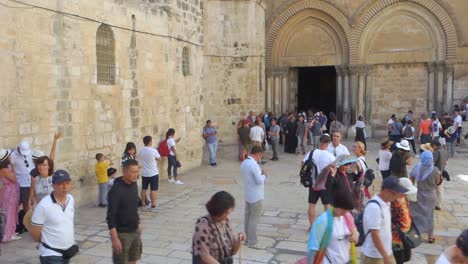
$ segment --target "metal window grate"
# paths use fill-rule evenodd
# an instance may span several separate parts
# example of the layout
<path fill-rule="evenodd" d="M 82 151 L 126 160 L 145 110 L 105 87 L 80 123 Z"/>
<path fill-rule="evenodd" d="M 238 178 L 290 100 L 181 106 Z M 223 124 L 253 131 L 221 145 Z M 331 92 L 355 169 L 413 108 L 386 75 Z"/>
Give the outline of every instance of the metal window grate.
<path fill-rule="evenodd" d="M 190 70 L 189 51 L 188 47 L 184 47 L 182 51 L 182 72 L 184 76 L 186 76 L 190 74 Z"/>
<path fill-rule="evenodd" d="M 111 85 L 115 84 L 116 78 L 115 53 L 115 44 L 114 35 L 112 29 L 107 25 L 101 24 L 97 30 L 96 39 L 96 46 L 97 68 L 97 84 Z"/>

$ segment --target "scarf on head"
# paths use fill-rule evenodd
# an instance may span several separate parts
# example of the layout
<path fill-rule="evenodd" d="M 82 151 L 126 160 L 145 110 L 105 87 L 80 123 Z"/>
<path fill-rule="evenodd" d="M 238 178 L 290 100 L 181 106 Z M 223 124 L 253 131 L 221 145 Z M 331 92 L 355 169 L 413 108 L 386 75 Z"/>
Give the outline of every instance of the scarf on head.
<path fill-rule="evenodd" d="M 415 178 L 417 182 L 418 181 L 423 181 L 427 179 L 431 174 L 434 169 L 433 158 L 433 154 L 429 151 L 425 150 L 421 155 L 420 160 L 421 158 L 421 162 L 416 165 L 412 171 L 411 176 Z"/>

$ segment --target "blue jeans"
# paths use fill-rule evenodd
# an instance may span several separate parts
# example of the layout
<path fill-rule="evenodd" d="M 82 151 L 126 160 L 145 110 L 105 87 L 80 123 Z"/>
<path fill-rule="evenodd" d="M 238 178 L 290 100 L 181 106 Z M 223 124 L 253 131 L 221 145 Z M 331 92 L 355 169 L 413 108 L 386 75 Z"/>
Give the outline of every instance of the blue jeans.
<path fill-rule="evenodd" d="M 217 163 L 216 162 L 216 158 L 217 148 L 218 142 L 217 141 L 213 143 L 207 143 L 209 154 L 209 164 Z"/>
<path fill-rule="evenodd" d="M 61 256 L 44 256 L 46 257 L 40 256 L 40 263 L 43 264 L 68 264 L 69 262 L 70 261 L 65 259 Z"/>
<path fill-rule="evenodd" d="M 169 155 L 168 158 L 168 164 L 167 173 L 170 178 L 172 174 L 171 171 L 171 167 L 172 169 L 174 178 L 175 177 L 177 177 L 177 161 L 175 156 L 171 155 Z"/>

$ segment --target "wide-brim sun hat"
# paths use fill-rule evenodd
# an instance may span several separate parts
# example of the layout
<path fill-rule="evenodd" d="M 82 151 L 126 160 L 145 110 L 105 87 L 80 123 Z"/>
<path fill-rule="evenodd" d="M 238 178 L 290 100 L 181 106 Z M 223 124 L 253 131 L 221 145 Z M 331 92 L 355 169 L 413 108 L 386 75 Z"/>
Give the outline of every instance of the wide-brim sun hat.
<path fill-rule="evenodd" d="M 0 149 L 0 162 L 2 162 L 8 158 L 10 156 L 11 152 L 10 150 L 6 149 Z"/>
<path fill-rule="evenodd" d="M 338 156 L 333 163 L 336 167 L 338 167 L 347 164 L 354 163 L 358 161 L 358 159 L 349 155 L 343 154 L 342 154 Z"/>
<path fill-rule="evenodd" d="M 432 149 L 431 143 L 424 143 L 426 144 L 421 144 L 420 147 L 421 149 L 426 150 L 432 152 L 433 152 L 433 147 Z"/>
<path fill-rule="evenodd" d="M 45 156 L 45 153 L 40 150 L 33 150 L 32 153 L 32 159 L 34 160 L 38 159 L 43 156 Z"/>
<path fill-rule="evenodd" d="M 32 154 L 32 153 L 29 142 L 28 142 L 24 140 L 20 142 L 19 146 L 18 146 L 20 151 L 22 155 L 28 156 Z"/>
<path fill-rule="evenodd" d="M 407 177 L 403 177 L 399 179 L 399 181 L 400 185 L 409 190 L 404 194 L 408 195 L 411 195 L 416 194 L 418 190 L 413 184 L 410 179 L 406 178 Z"/>
<path fill-rule="evenodd" d="M 454 134 L 456 131 L 456 127 L 455 126 L 451 126 L 447 128 L 447 133 L 450 134 Z"/>
<path fill-rule="evenodd" d="M 397 148 L 402 149 L 408 151 L 410 151 L 411 150 L 409 144 L 410 143 L 406 140 L 402 140 L 398 143 L 396 143 Z"/>

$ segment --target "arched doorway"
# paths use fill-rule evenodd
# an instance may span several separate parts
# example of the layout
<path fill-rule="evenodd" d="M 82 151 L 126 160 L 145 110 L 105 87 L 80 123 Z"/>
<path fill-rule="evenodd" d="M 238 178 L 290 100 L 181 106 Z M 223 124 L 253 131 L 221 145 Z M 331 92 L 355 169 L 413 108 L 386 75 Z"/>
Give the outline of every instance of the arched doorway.
<path fill-rule="evenodd" d="M 335 67 L 349 63 L 347 33 L 349 29 L 345 16 L 332 6 L 326 3 L 317 1 L 304 1 L 291 6 L 282 13 L 271 25 L 268 30 L 266 46 L 267 90 L 266 104 L 268 109 L 277 113 L 288 111 L 304 110 L 308 108 L 323 109 L 336 112 L 341 115 L 343 111 L 343 82 L 340 73 Z M 329 103 L 323 104 L 327 99 Z"/>

